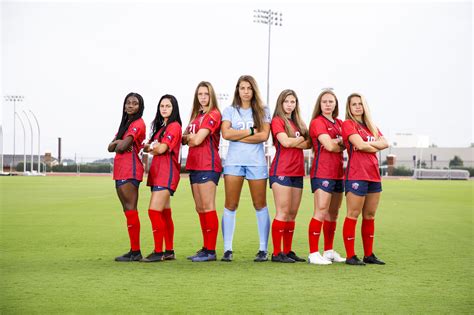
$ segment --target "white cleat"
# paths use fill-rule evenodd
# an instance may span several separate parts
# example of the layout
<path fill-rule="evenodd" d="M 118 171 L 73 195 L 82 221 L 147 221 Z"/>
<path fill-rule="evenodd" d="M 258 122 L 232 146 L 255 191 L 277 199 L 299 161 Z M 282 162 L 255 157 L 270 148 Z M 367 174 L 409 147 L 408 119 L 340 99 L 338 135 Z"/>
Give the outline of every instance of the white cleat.
<path fill-rule="evenodd" d="M 333 250 L 328 250 L 323 252 L 323 258 L 324 258 L 332 262 L 345 262 L 346 260 L 345 258 L 341 257 L 341 255 L 335 251 Z"/>
<path fill-rule="evenodd" d="M 315 253 L 311 253 L 308 257 L 308 263 L 312 264 L 323 265 L 327 265 L 332 264 L 332 262 L 323 257 L 319 252 L 313 252 Z"/>

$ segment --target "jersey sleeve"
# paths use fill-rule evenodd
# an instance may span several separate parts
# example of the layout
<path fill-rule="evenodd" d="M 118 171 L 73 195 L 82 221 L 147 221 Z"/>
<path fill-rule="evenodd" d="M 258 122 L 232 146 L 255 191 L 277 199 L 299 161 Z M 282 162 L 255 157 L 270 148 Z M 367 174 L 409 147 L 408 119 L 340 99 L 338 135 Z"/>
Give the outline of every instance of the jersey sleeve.
<path fill-rule="evenodd" d="M 222 117 L 222 121 L 227 121 L 231 122 L 232 120 L 233 107 L 232 106 L 228 106 L 230 107 L 225 108 Z"/>
<path fill-rule="evenodd" d="M 327 126 L 323 121 L 319 120 L 315 120 L 315 126 L 314 124 L 315 132 L 315 137 L 317 138 L 322 134 L 329 134 L 327 127 Z"/>
<path fill-rule="evenodd" d="M 209 129 L 212 135 L 220 126 L 221 120 L 221 114 L 217 111 L 212 111 L 205 115 L 200 127 L 201 128 Z"/>
<path fill-rule="evenodd" d="M 137 139 L 141 134 L 146 133 L 145 126 L 142 126 L 142 124 L 140 124 L 140 120 L 137 120 L 133 122 L 132 123 L 127 130 L 123 137 L 124 140 L 127 136 L 132 136 L 133 140 L 137 140 Z"/>
<path fill-rule="evenodd" d="M 168 145 L 170 151 L 174 149 L 175 146 L 180 144 L 181 140 L 181 126 L 177 123 L 171 123 L 167 128 L 163 136 L 161 143 L 164 143 Z"/>
<path fill-rule="evenodd" d="M 342 133 L 343 139 L 348 139 L 349 136 L 353 134 L 358 134 L 355 124 L 352 120 L 347 120 L 343 122 L 342 127 Z"/>
<path fill-rule="evenodd" d="M 272 135 L 276 138 L 278 133 L 284 132 L 285 133 L 286 133 L 285 129 L 284 122 L 283 120 L 277 117 L 271 120 L 271 127 Z"/>
<path fill-rule="evenodd" d="M 263 122 L 266 123 L 270 123 L 272 119 L 271 120 L 271 116 L 270 111 L 268 106 L 265 106 L 264 109 L 264 113 Z"/>

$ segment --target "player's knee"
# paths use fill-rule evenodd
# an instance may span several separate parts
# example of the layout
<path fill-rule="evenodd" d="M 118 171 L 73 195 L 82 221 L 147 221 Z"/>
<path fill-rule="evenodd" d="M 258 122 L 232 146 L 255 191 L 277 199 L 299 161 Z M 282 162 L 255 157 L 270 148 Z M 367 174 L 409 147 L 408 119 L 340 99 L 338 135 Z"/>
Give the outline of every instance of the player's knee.
<path fill-rule="evenodd" d="M 256 210 L 259 210 L 265 207 L 266 207 L 266 203 L 264 202 L 253 202 L 253 205 Z"/>

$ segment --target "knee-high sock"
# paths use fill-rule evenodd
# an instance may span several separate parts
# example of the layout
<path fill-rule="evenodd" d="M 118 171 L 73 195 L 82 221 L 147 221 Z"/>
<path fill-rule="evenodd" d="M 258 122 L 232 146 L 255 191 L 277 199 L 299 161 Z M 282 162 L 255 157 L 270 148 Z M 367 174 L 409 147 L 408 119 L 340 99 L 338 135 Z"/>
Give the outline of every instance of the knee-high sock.
<path fill-rule="evenodd" d="M 203 248 L 205 248 L 207 249 L 208 244 L 206 229 L 206 217 L 205 212 L 198 212 L 200 223 L 203 239 Z"/>
<path fill-rule="evenodd" d="M 149 217 L 151 222 L 154 242 L 154 251 L 158 253 L 163 252 L 163 241 L 166 228 L 162 212 L 157 210 L 149 209 L 148 212 Z"/>
<path fill-rule="evenodd" d="M 346 217 L 344 222 L 343 231 L 343 236 L 346 253 L 346 258 L 350 258 L 355 255 L 354 242 L 355 244 L 355 232 L 356 228 L 357 220 L 356 220 Z"/>
<path fill-rule="evenodd" d="M 295 225 L 295 221 L 286 222 L 283 238 L 283 250 L 285 254 L 288 254 L 292 249 L 292 242 L 294 233 Z"/>
<path fill-rule="evenodd" d="M 278 255 L 282 250 L 282 241 L 286 222 L 277 220 L 278 219 L 274 219 L 272 223 L 272 233 L 273 249 L 274 247 L 273 254 L 274 256 Z"/>
<path fill-rule="evenodd" d="M 163 219 L 165 223 L 166 228 L 164 236 L 165 244 L 165 249 L 169 251 L 173 250 L 174 248 L 174 223 L 172 217 L 172 213 L 171 208 L 168 208 L 163 210 Z"/>
<path fill-rule="evenodd" d="M 256 213 L 257 221 L 259 236 L 259 250 L 267 252 L 270 226 L 270 217 L 268 212 L 268 208 L 265 206 L 264 208 L 257 210 L 256 208 Z"/>
<path fill-rule="evenodd" d="M 314 218 L 312 218 L 309 225 L 308 232 L 309 245 L 310 249 L 310 254 L 313 253 L 318 252 L 319 248 L 319 241 L 321 230 L 322 224 L 324 224 L 320 221 Z"/>
<path fill-rule="evenodd" d="M 323 224 L 324 242 L 324 249 L 325 251 L 334 249 L 333 248 L 334 239 L 336 227 L 337 222 L 335 221 L 329 221 L 325 220 Z"/>
<path fill-rule="evenodd" d="M 216 210 L 211 211 L 203 213 L 205 214 L 205 230 L 207 242 L 206 248 L 211 251 L 215 251 L 219 225 L 218 222 L 218 218 Z"/>
<path fill-rule="evenodd" d="M 361 228 L 362 236 L 364 251 L 364 256 L 368 256 L 372 255 L 373 251 L 374 233 L 374 219 L 363 219 Z"/>
<path fill-rule="evenodd" d="M 235 221 L 236 211 L 232 211 L 224 207 L 224 211 L 222 219 L 222 229 L 224 244 L 224 251 L 232 250 L 232 245 L 235 227 Z"/>
<path fill-rule="evenodd" d="M 130 246 L 132 251 L 136 251 L 140 250 L 140 223 L 139 219 L 138 212 L 137 210 L 126 210 L 128 211 L 124 211 L 124 213 L 126 217 L 128 233 L 129 234 Z"/>

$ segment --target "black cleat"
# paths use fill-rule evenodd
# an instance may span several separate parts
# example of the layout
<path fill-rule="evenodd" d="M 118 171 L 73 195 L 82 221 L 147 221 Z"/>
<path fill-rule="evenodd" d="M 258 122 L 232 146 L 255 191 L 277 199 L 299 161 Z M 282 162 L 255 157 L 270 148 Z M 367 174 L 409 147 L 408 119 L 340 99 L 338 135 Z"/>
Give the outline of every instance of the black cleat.
<path fill-rule="evenodd" d="M 263 262 L 268 261 L 267 253 L 266 251 L 262 251 L 260 250 L 256 255 L 255 260 L 254 258 L 254 262 Z"/>
<path fill-rule="evenodd" d="M 174 260 L 176 259 L 175 255 L 174 250 L 166 250 L 164 253 L 163 259 L 166 260 Z"/>
<path fill-rule="evenodd" d="M 288 263 L 295 263 L 295 260 L 289 257 L 282 252 L 281 252 L 277 255 L 272 255 L 271 261 L 273 262 Z"/>
<path fill-rule="evenodd" d="M 164 260 L 164 253 L 162 252 L 156 253 L 158 252 L 153 251 L 152 253 L 147 256 L 147 257 L 140 260 L 142 262 L 159 262 Z"/>
<path fill-rule="evenodd" d="M 365 266 L 365 263 L 359 259 L 355 254 L 354 256 L 353 256 L 345 261 L 346 264 L 353 265 Z"/>
<path fill-rule="evenodd" d="M 376 257 L 375 254 L 371 253 L 373 254 L 369 256 L 364 256 L 363 261 L 364 263 L 368 264 L 372 264 L 385 265 L 385 262 Z"/>
<path fill-rule="evenodd" d="M 121 256 L 115 258 L 115 261 L 120 262 L 128 262 L 139 261 L 142 259 L 141 250 L 135 251 L 130 250 L 129 252 Z"/>
<path fill-rule="evenodd" d="M 203 247 L 197 251 L 194 255 L 190 256 L 187 257 L 188 260 L 191 260 L 196 257 L 202 252 L 206 252 L 204 251 L 208 250 L 204 247 Z"/>
<path fill-rule="evenodd" d="M 297 256 L 295 253 L 296 252 L 290 251 L 286 256 L 297 262 L 305 262 L 306 260 Z"/>
<path fill-rule="evenodd" d="M 233 260 L 233 252 L 231 250 L 227 250 L 224 254 L 222 258 L 221 257 L 221 261 L 230 262 Z"/>

